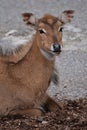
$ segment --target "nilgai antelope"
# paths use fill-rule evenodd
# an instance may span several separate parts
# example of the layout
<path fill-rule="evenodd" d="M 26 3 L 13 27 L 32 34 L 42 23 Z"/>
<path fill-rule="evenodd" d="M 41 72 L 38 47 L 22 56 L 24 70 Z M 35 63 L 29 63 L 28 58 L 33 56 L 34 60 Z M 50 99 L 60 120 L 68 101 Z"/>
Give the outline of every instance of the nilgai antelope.
<path fill-rule="evenodd" d="M 19 114 L 21 115 L 25 114 L 30 115 L 41 115 L 48 111 L 53 111 L 55 112 L 58 108 L 58 104 L 51 98 L 46 94 L 46 90 L 47 90 L 49 86 L 51 81 L 53 80 L 53 82 L 57 82 L 57 78 L 54 67 L 55 57 L 56 56 L 61 52 L 62 40 L 62 33 L 63 25 L 71 21 L 73 17 L 74 11 L 72 10 L 66 10 L 58 17 L 52 16 L 54 15 L 47 14 L 42 17 L 38 19 L 31 13 L 24 13 L 22 14 L 24 22 L 28 25 L 34 28 L 35 32 L 32 37 L 32 38 L 29 42 L 22 44 L 18 44 L 8 43 L 4 45 L 4 44 L 0 43 L 0 116 L 11 115 Z"/>

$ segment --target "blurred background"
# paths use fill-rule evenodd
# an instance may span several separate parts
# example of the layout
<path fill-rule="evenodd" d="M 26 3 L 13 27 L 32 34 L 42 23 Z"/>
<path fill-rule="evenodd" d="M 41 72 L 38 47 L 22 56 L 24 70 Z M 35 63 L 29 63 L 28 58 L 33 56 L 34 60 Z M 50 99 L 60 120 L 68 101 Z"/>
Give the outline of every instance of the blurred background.
<path fill-rule="evenodd" d="M 45 13 L 49 13 L 53 14 L 57 16 L 63 11 L 67 9 L 71 9 L 75 10 L 75 14 L 76 16 L 73 22 L 74 22 L 75 25 L 83 29 L 87 28 L 87 0 L 82 0 L 84 1 L 80 0 L 51 0 L 53 1 L 47 0 L 0 0 L 0 29 L 6 29 L 21 28 L 21 26 L 23 26 L 21 22 L 22 22 L 21 13 L 26 12 L 31 12 L 35 14 L 37 14 L 35 15 L 39 17 L 41 16 Z"/>

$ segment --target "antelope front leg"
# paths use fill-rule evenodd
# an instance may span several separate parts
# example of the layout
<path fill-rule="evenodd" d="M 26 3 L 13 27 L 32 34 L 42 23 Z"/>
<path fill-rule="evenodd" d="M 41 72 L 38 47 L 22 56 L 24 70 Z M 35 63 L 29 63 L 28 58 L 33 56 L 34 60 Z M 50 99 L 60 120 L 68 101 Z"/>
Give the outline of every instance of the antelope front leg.
<path fill-rule="evenodd" d="M 49 96 L 47 95 L 45 95 L 44 102 L 43 100 L 42 106 L 45 111 L 47 112 L 51 111 L 49 112 L 56 112 L 57 110 L 61 110 L 62 109 L 60 105 Z"/>
<path fill-rule="evenodd" d="M 42 108 L 41 109 L 39 108 L 31 108 L 33 109 L 28 109 L 20 110 L 22 109 L 17 109 L 10 111 L 11 112 L 7 115 L 21 115 L 34 116 L 40 116 L 44 114 L 44 112 Z"/>

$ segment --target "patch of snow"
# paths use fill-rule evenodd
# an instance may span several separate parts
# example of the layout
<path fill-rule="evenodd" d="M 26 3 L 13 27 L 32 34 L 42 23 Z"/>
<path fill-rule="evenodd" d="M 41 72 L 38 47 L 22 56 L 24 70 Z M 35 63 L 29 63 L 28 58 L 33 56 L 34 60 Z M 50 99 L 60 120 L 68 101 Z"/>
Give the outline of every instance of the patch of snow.
<path fill-rule="evenodd" d="M 16 50 L 22 45 L 28 44 L 26 43 L 30 41 L 33 39 L 33 35 L 34 35 L 36 31 L 32 31 L 30 35 L 28 36 L 23 37 L 25 36 L 13 36 L 14 33 L 17 33 L 17 30 L 12 30 L 8 32 L 4 35 L 6 36 L 1 39 L 0 40 L 0 53 L 4 55 L 8 55 L 14 52 L 16 51 L 14 50 Z"/>
<path fill-rule="evenodd" d="M 79 33 L 83 31 L 79 28 L 72 26 L 74 25 L 68 24 L 64 26 L 64 30 L 66 31 L 70 31 Z"/>
<path fill-rule="evenodd" d="M 14 34 L 15 33 L 19 31 L 15 30 L 11 30 L 4 35 L 7 37 Z"/>

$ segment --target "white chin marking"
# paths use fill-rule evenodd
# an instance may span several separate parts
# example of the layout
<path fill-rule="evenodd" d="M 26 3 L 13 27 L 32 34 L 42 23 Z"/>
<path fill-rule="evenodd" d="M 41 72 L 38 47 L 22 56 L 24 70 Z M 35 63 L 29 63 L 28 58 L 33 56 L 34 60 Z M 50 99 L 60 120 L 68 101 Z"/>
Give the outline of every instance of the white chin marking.
<path fill-rule="evenodd" d="M 53 53 L 45 51 L 46 50 L 40 49 L 41 52 L 44 57 L 49 60 L 54 60 L 55 55 Z"/>
<path fill-rule="evenodd" d="M 53 45 L 52 44 L 50 50 L 53 51 L 54 51 Z"/>

